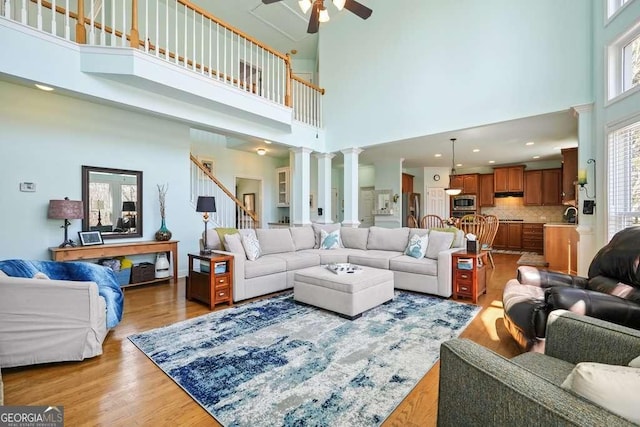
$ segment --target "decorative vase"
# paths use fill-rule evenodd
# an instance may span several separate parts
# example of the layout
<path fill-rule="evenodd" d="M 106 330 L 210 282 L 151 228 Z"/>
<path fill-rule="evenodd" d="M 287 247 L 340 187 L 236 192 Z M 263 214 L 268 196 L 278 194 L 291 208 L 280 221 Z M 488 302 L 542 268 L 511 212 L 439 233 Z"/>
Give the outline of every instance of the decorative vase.
<path fill-rule="evenodd" d="M 170 240 L 172 235 L 171 230 L 170 232 L 166 226 L 165 219 L 163 216 L 160 229 L 155 233 L 155 239 L 158 241 L 166 241 Z"/>
<path fill-rule="evenodd" d="M 155 268 L 155 278 L 159 279 L 160 278 L 168 278 L 170 275 L 170 264 L 167 258 L 166 253 L 158 253 L 156 257 Z"/>

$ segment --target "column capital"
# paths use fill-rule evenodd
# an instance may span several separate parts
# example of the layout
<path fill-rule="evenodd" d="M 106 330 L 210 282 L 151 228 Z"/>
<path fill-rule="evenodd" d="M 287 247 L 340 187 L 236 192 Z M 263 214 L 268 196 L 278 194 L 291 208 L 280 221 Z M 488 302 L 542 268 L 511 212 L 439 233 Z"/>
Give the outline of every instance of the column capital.
<path fill-rule="evenodd" d="M 296 154 L 309 154 L 313 152 L 314 150 L 310 148 L 304 147 L 293 147 L 289 149 L 292 152 Z"/>
<path fill-rule="evenodd" d="M 345 155 L 351 154 L 354 155 L 358 155 L 364 151 L 363 149 L 355 147 L 351 147 L 353 148 L 343 149 L 345 150 L 339 150 Z"/>
<path fill-rule="evenodd" d="M 579 116 L 580 114 L 587 113 L 593 111 L 594 105 L 593 103 L 587 103 L 589 104 L 584 104 L 578 105 L 571 107 L 575 116 Z"/>
<path fill-rule="evenodd" d="M 319 159 L 327 159 L 329 160 L 335 157 L 337 155 L 333 153 L 314 153 L 313 156 Z"/>

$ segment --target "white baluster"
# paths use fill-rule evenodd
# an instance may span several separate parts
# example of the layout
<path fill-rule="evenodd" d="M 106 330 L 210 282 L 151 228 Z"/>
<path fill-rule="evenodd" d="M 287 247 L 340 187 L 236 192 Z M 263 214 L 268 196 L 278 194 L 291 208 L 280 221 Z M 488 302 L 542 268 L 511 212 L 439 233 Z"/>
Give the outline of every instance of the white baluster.
<path fill-rule="evenodd" d="M 112 2 L 111 4 L 112 8 L 111 17 L 111 25 L 112 27 L 110 40 L 111 38 L 111 46 L 115 46 L 117 45 L 116 32 L 116 6 L 117 2 Z"/>
<path fill-rule="evenodd" d="M 220 64 L 220 60 L 219 56 L 220 51 L 219 42 L 219 24 L 220 23 L 216 22 L 216 67 L 217 79 L 220 80 L 221 75 Z"/>
<path fill-rule="evenodd" d="M 123 47 L 127 47 L 127 39 L 126 35 L 127 31 L 126 16 L 126 8 L 123 1 L 122 21 L 122 33 L 121 42 Z"/>
<path fill-rule="evenodd" d="M 27 24 L 27 15 L 28 17 L 27 10 L 27 4 L 28 0 L 22 0 L 21 17 L 21 21 L 23 24 Z"/>
<path fill-rule="evenodd" d="M 5 0 L 4 3 L 4 11 L 3 16 L 9 19 L 11 19 L 11 1 L 9 0 Z"/>
<path fill-rule="evenodd" d="M 192 42 L 192 54 L 193 58 L 192 63 L 192 68 L 195 72 L 196 70 L 197 65 L 196 46 L 196 24 L 197 22 L 195 8 L 193 11 L 193 21 Z"/>
<path fill-rule="evenodd" d="M 200 55 L 201 71 L 200 69 L 201 74 L 205 74 L 206 70 L 205 69 L 205 64 L 204 47 L 205 43 L 204 42 L 205 24 L 204 26 L 205 19 L 204 15 L 201 15 L 201 38 L 200 42 L 201 48 L 201 57 Z"/>
<path fill-rule="evenodd" d="M 102 46 L 106 46 L 106 28 L 105 11 L 104 0 L 101 5 L 101 21 L 102 25 L 101 32 L 101 38 L 100 43 Z"/>
<path fill-rule="evenodd" d="M 144 44 L 145 48 L 145 52 L 148 53 L 150 48 L 149 35 L 149 13 L 148 0 L 145 0 L 145 39 Z"/>
<path fill-rule="evenodd" d="M 165 27 L 166 25 L 165 32 L 165 52 L 164 59 L 167 61 L 171 60 L 170 59 L 169 52 L 170 50 L 169 45 L 170 47 L 169 40 L 169 0 L 166 0 L 165 5 Z"/>
<path fill-rule="evenodd" d="M 210 79 L 212 76 L 212 57 L 213 53 L 212 48 L 212 31 L 213 21 L 210 19 L 208 19 L 209 25 L 208 48 L 209 47 L 208 62 L 209 72 L 208 72 Z"/>
<path fill-rule="evenodd" d="M 52 0 L 51 5 L 52 16 L 51 19 L 51 32 L 53 35 L 57 35 L 57 24 L 56 20 L 57 16 L 56 4 L 56 0 Z"/>
<path fill-rule="evenodd" d="M 177 65 L 179 62 L 179 50 L 178 45 L 179 47 L 178 28 L 178 1 L 176 0 L 175 3 L 175 58 L 174 58 Z"/>
<path fill-rule="evenodd" d="M 91 45 L 95 45 L 95 27 L 94 14 L 95 16 L 94 9 L 94 1 L 92 0 L 90 2 L 90 25 L 89 29 L 90 33 L 89 36 L 89 44 Z"/>
<path fill-rule="evenodd" d="M 41 0 L 37 0 L 37 28 L 38 30 L 42 30 L 42 4 Z"/>
<path fill-rule="evenodd" d="M 184 24 L 184 53 L 183 66 L 188 69 L 188 24 L 187 20 L 188 16 L 188 9 L 186 5 L 185 4 L 184 17 L 185 15 Z"/>

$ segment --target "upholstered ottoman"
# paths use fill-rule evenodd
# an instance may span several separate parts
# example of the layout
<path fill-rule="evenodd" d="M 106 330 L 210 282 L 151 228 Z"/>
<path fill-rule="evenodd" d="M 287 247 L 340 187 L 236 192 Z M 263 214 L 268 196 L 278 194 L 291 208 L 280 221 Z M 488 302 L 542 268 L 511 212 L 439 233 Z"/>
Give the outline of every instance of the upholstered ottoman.
<path fill-rule="evenodd" d="M 324 266 L 317 266 L 297 271 L 294 276 L 294 300 L 335 312 L 350 319 L 359 318 L 363 312 L 379 305 L 394 298 L 394 279 L 392 271 L 366 267 L 362 267 L 362 272 L 355 274 L 346 274 L 338 275 L 329 270 Z"/>

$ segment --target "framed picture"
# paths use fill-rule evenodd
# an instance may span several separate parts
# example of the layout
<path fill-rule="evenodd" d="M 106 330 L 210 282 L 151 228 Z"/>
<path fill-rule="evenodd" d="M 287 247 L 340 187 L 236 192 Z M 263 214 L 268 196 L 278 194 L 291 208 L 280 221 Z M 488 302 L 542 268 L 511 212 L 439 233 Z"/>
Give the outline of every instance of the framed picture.
<path fill-rule="evenodd" d="M 247 194 L 243 194 L 243 203 L 247 210 L 251 212 L 255 212 L 255 193 L 245 193 Z"/>
<path fill-rule="evenodd" d="M 209 172 L 212 174 L 214 174 L 214 160 L 209 158 L 199 158 L 200 161 L 208 172 Z"/>
<path fill-rule="evenodd" d="M 103 244 L 103 240 L 100 231 L 79 231 L 78 235 L 82 246 L 86 246 L 99 245 Z"/>

